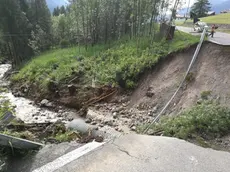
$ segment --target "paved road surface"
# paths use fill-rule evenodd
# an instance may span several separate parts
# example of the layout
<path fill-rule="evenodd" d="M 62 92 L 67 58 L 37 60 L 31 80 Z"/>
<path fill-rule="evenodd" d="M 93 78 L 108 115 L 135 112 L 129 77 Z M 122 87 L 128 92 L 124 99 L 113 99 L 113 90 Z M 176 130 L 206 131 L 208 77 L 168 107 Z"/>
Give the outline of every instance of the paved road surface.
<path fill-rule="evenodd" d="M 53 161 L 59 157 L 64 155 L 82 146 L 81 144 L 73 143 L 60 143 L 62 144 L 54 145 L 56 144 L 51 145 L 47 145 L 42 149 L 35 155 L 31 154 L 25 157 L 12 157 L 12 159 L 10 161 L 10 165 L 8 168 L 7 172 L 32 172 L 33 170 L 38 168 L 52 161 Z"/>
<path fill-rule="evenodd" d="M 220 45 L 230 45 L 230 34 L 220 32 L 219 33 L 217 28 L 215 35 L 214 33 L 214 38 L 209 37 L 209 41 Z M 177 29 L 184 32 L 189 33 L 196 35 L 198 35 L 198 33 L 194 32 L 193 28 L 178 26 L 177 25 Z"/>
<path fill-rule="evenodd" d="M 131 134 L 133 135 L 128 135 L 122 136 L 110 143 L 107 143 L 71 162 L 53 171 L 58 172 L 229 172 L 230 168 L 230 153 L 226 152 L 217 151 L 210 149 L 206 149 L 179 139 L 155 136 L 150 136 Z M 58 163 L 54 160 L 53 164 Z M 40 172 L 49 172 L 44 170 Z M 59 160 L 65 158 L 60 157 Z"/>
<path fill-rule="evenodd" d="M 12 157 L 9 162 L 9 168 L 7 172 L 53 172 L 61 167 L 62 167 L 84 155 L 109 141 L 113 140 L 118 137 L 122 134 L 116 131 L 113 128 L 106 126 L 104 128 L 100 129 L 99 134 L 104 136 L 104 143 L 99 143 L 95 142 L 86 144 L 81 144 L 74 142 L 57 144 L 47 145 L 41 149 L 38 153 L 32 153 L 28 156 L 24 157 Z"/>

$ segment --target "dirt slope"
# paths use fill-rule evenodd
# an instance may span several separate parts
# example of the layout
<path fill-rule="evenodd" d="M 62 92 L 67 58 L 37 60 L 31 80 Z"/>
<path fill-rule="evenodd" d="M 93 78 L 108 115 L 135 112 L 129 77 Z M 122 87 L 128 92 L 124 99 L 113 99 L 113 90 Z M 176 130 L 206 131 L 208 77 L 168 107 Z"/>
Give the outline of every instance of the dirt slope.
<path fill-rule="evenodd" d="M 229 91 L 230 85 L 230 47 L 223 47 L 216 45 L 210 43 L 203 46 L 202 50 L 196 63 L 193 70 L 194 71 L 195 81 L 189 85 L 180 100 L 178 104 L 179 106 L 186 107 L 196 101 L 202 91 L 210 91 L 213 98 L 220 99 L 220 103 L 227 106 L 230 106 L 230 89 Z"/>
<path fill-rule="evenodd" d="M 124 131 L 130 130 L 136 130 L 135 126 L 154 120 L 154 118 L 172 96 L 182 80 L 191 60 L 197 46 L 193 46 L 182 52 L 173 54 L 162 60 L 154 69 L 147 72 L 143 75 L 138 87 L 131 95 L 126 95 L 114 97 L 113 102 L 107 103 L 99 103 L 94 106 L 90 107 L 97 114 L 92 117 L 86 117 L 91 118 L 90 123 L 102 127 L 105 125 L 111 126 L 118 130 L 121 129 Z M 219 100 L 222 105 L 230 106 L 230 47 L 223 47 L 210 43 L 204 43 L 190 74 L 190 78 L 186 80 L 186 82 L 166 111 L 166 114 L 177 114 L 182 110 L 188 108 L 197 103 L 197 102 L 201 97 L 201 93 L 205 91 L 211 93 L 210 98 Z"/>
<path fill-rule="evenodd" d="M 191 75 L 192 81 L 186 83 L 174 100 L 169 109 L 168 112 L 178 112 L 179 110 L 184 109 L 191 106 L 199 100 L 200 96 L 203 91 L 211 91 L 211 95 L 213 98 L 220 99 L 221 104 L 225 105 L 230 106 L 230 47 L 223 47 L 210 43 L 204 43 L 201 50 L 197 60 L 193 67 L 191 71 Z M 155 107 L 156 105 L 160 110 L 170 98 L 178 86 L 184 75 L 185 71 L 186 71 L 195 50 L 195 46 L 185 51 L 172 56 L 160 64 L 152 71 L 147 73 L 142 79 L 139 86 L 131 96 L 131 102 L 130 106 L 138 106 L 142 105 Z M 149 91 L 153 96 L 151 97 L 145 96 Z"/>

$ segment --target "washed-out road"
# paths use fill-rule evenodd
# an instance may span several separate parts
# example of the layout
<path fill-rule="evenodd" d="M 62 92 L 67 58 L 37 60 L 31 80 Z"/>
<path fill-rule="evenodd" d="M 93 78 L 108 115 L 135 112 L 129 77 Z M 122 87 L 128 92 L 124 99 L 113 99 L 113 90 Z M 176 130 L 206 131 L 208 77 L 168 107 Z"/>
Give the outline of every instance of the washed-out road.
<path fill-rule="evenodd" d="M 33 161 L 34 163 L 30 164 L 30 167 L 37 167 L 35 168 L 27 168 L 28 172 L 103 172 L 169 172 L 229 172 L 230 166 L 230 153 L 228 152 L 218 151 L 201 147 L 179 139 L 157 136 L 152 136 L 132 134 L 123 135 L 109 142 L 101 143 L 93 142 L 77 148 L 50 161 L 47 161 L 43 165 L 39 164 L 41 160 L 45 162 L 46 158 L 51 155 L 60 154 L 65 146 L 60 148 L 59 152 L 49 149 L 44 150 L 46 153 L 38 157 L 37 161 Z"/>

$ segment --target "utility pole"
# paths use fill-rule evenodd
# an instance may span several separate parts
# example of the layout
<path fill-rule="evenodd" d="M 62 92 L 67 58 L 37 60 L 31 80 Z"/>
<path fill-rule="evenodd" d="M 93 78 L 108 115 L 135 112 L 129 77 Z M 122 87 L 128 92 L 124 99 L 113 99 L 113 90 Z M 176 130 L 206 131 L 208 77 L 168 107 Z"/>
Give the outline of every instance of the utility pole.
<path fill-rule="evenodd" d="M 188 8 L 187 9 L 185 21 L 186 21 L 188 13 L 189 13 L 190 4 L 190 0 L 188 2 Z"/>
<path fill-rule="evenodd" d="M 173 18 L 174 15 L 175 17 L 176 10 L 178 5 L 180 1 L 181 0 L 175 0 L 174 6 L 173 7 L 171 16 L 169 21 L 170 25 L 171 25 Z"/>

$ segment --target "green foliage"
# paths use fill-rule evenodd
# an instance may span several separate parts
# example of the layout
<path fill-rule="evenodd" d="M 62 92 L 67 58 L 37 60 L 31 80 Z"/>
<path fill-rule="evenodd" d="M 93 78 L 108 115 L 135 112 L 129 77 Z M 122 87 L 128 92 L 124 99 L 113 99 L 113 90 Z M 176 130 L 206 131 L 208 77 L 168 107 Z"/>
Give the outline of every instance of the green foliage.
<path fill-rule="evenodd" d="M 64 5 L 63 4 L 60 8 L 60 14 L 65 14 L 66 13 L 66 9 Z"/>
<path fill-rule="evenodd" d="M 33 49 L 34 53 L 34 54 L 38 54 L 42 51 L 47 50 L 45 49 L 49 49 L 49 42 L 46 37 L 47 37 L 47 34 L 43 31 L 39 25 L 36 25 L 36 29 L 35 30 L 31 32 L 31 39 L 29 39 L 29 46 Z"/>
<path fill-rule="evenodd" d="M 155 20 L 159 14 L 163 13 L 168 10 L 170 2 L 162 0 L 158 0 L 154 1 L 146 0 L 137 1 L 129 0 L 124 1 L 116 0 L 108 0 L 92 1 L 78 0 L 76 1 L 71 1 L 65 11 L 66 12 L 65 17 L 70 19 L 71 22 L 67 22 L 66 25 L 69 28 L 67 32 L 68 37 L 75 40 L 82 45 L 88 45 L 100 43 L 105 43 L 109 44 L 111 41 L 118 40 L 123 36 L 128 35 L 131 39 L 135 39 L 139 36 L 144 36 L 149 37 L 153 39 L 158 28 L 153 27 Z M 58 10 L 55 8 L 55 16 L 57 16 Z M 60 11 L 64 11 L 64 9 L 58 9 Z M 163 15 L 162 18 L 166 18 Z"/>
<path fill-rule="evenodd" d="M 64 133 L 60 133 L 56 134 L 55 139 L 60 142 L 69 142 L 73 140 L 77 140 L 75 139 L 82 137 L 77 133 L 72 131 L 68 131 Z"/>
<path fill-rule="evenodd" d="M 10 59 L 12 60 L 13 65 L 20 63 L 20 58 L 22 57 L 25 59 L 32 55 L 31 54 L 30 48 L 28 45 L 28 40 L 30 31 L 29 26 L 29 21 L 28 21 L 26 16 L 22 10 L 22 4 L 19 3 L 19 1 L 11 0 L 1 0 L 0 3 L 0 21 L 1 25 L 0 28 L 4 34 L 7 33 L 8 36 L 4 36 L 3 37 L 3 43 L 2 47 L 4 48 L 2 52 L 4 52 L 4 56 L 6 56 Z M 22 36 L 17 36 L 15 35 L 11 37 L 10 34 L 24 35 Z"/>
<path fill-rule="evenodd" d="M 210 24 L 214 24 L 212 23 L 219 24 L 230 24 L 230 19 L 229 21 L 230 15 L 230 13 L 225 13 L 221 14 L 217 14 L 213 16 L 209 16 L 201 18 L 202 21 L 207 23 Z M 194 22 L 190 19 L 188 19 L 184 25 L 184 22 L 178 21 L 176 21 L 176 25 L 180 26 L 178 25 L 188 26 L 188 27 L 192 26 L 192 22 Z"/>
<path fill-rule="evenodd" d="M 53 44 L 56 45 L 62 40 L 66 40 L 67 41 L 68 39 L 68 42 L 73 39 L 71 34 L 69 34 L 73 32 L 69 30 L 71 29 L 70 25 L 71 21 L 69 17 L 68 17 L 63 14 L 61 14 L 57 16 L 53 16 L 52 19 L 52 30 Z"/>
<path fill-rule="evenodd" d="M 223 107 L 216 103 L 212 102 L 203 102 L 203 103 L 183 112 L 177 116 L 173 117 L 168 117 L 162 118 L 158 124 L 152 126 L 151 128 L 155 131 L 162 131 L 163 135 L 177 137 L 183 139 L 190 139 L 195 137 L 195 138 L 199 137 L 207 139 L 212 139 L 216 137 L 220 137 L 225 135 L 229 133 L 230 131 L 230 109 L 225 107 Z"/>
<path fill-rule="evenodd" d="M 59 16 L 60 12 L 60 11 L 59 7 L 55 7 L 57 8 L 54 8 L 53 12 L 53 16 Z"/>
<path fill-rule="evenodd" d="M 207 91 L 202 91 L 201 94 L 201 98 L 204 100 L 208 100 L 208 98 L 211 94 L 211 91 L 209 90 Z"/>
<path fill-rule="evenodd" d="M 35 137 L 31 132 L 27 131 L 18 132 L 9 130 L 3 130 L 5 131 L 1 131 L 0 133 L 3 134 L 19 138 L 21 138 L 33 141 Z"/>
<path fill-rule="evenodd" d="M 229 21 L 230 15 L 230 13 L 225 13 L 221 14 L 218 14 L 213 16 L 209 16 L 207 17 L 201 18 L 201 20 L 207 23 L 223 24 L 230 24 L 230 19 Z"/>
<path fill-rule="evenodd" d="M 59 44 L 61 48 L 67 48 L 69 45 L 70 44 L 69 41 L 68 41 L 64 39 L 62 39 Z"/>
<path fill-rule="evenodd" d="M 4 34 L 2 43 L 0 45 L 1 52 L 3 52 L 5 57 L 12 61 L 13 67 L 19 66 L 25 61 L 31 58 L 35 54 L 45 50 L 49 49 L 50 45 L 51 36 L 51 16 L 46 4 L 46 0 L 26 1 L 28 0 L 0 0 L 0 21 L 1 25 L 0 28 Z"/>
<path fill-rule="evenodd" d="M 7 112 L 9 112 L 13 114 L 14 110 L 14 109 L 9 100 L 5 99 L 3 98 L 5 97 L 1 97 L 2 101 L 1 99 L 0 106 L 0 121 L 2 119 Z"/>
<path fill-rule="evenodd" d="M 197 3 L 196 1 L 192 7 L 192 11 L 196 16 L 196 17 L 200 18 L 198 17 L 203 17 L 207 16 L 207 12 L 211 10 L 211 3 L 210 5 L 209 0 L 198 0 Z"/>
<path fill-rule="evenodd" d="M 188 83 L 192 82 L 195 78 L 194 79 L 194 74 L 191 72 L 190 71 L 186 77 L 186 82 Z"/>
<path fill-rule="evenodd" d="M 8 89 L 4 87 L 0 87 L 0 93 L 5 92 L 9 91 L 8 90 Z"/>
<path fill-rule="evenodd" d="M 18 74 L 14 75 L 12 79 L 15 82 L 27 83 L 29 85 L 33 83 L 37 84 L 43 94 L 46 91 L 49 80 L 55 80 L 56 84 L 60 84 L 70 77 L 72 76 L 72 68 L 77 73 L 81 72 L 81 76 L 86 83 L 90 83 L 95 76 L 99 84 L 106 84 L 119 85 L 126 88 L 134 88 L 141 74 L 147 69 L 151 68 L 162 58 L 174 51 L 178 51 L 199 41 L 199 38 L 187 34 L 181 33 L 180 34 L 176 32 L 175 39 L 169 42 L 165 41 L 155 41 L 151 45 L 149 39 L 144 37 L 139 40 L 139 46 L 137 49 L 137 41 L 124 39 L 125 40 L 116 41 L 111 43 L 109 49 L 107 45 L 96 45 L 87 49 L 87 52 L 83 47 L 79 47 L 55 50 L 44 53 L 32 60 L 20 70 Z M 53 66 L 55 63 L 59 67 L 54 70 Z"/>

